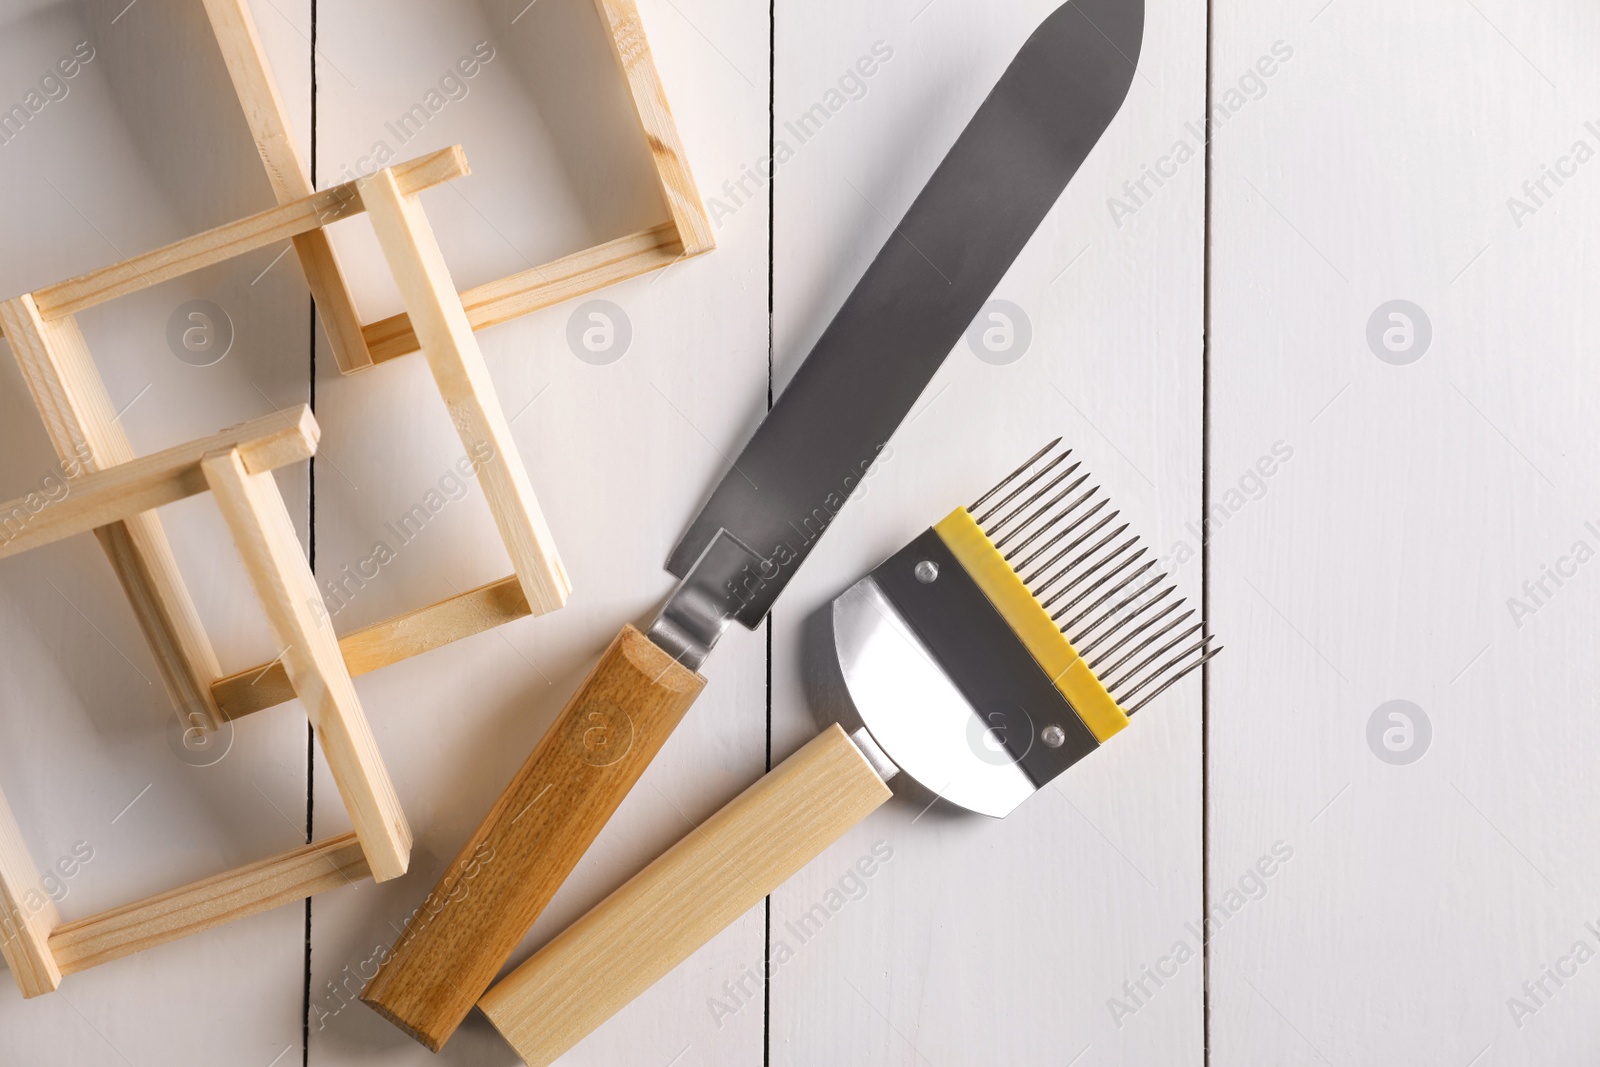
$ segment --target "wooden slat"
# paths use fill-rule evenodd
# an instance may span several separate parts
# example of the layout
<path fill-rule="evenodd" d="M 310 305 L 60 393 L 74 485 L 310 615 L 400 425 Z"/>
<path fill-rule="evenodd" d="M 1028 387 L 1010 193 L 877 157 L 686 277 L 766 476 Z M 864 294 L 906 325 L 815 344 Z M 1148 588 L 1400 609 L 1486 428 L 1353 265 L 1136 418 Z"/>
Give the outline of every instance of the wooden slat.
<path fill-rule="evenodd" d="M 0 559 L 76 534 L 85 532 L 205 491 L 208 487 L 199 464 L 209 453 L 236 447 L 248 471 L 256 473 L 306 459 L 315 453 L 319 430 L 309 407 L 300 404 L 296 409 L 253 420 L 207 438 L 84 475 L 65 484 L 66 495 L 52 503 L 36 494 L 0 504 Z M 35 511 L 29 500 L 40 500 L 44 505 Z"/>
<path fill-rule="evenodd" d="M 0 794 L 0 952 L 25 999 L 54 991 L 59 985 L 63 973 L 47 939 L 60 920 L 54 903 L 44 889 L 40 874 L 4 797 Z"/>
<path fill-rule="evenodd" d="M 62 974 L 73 974 L 172 941 L 364 879 L 371 874 L 356 834 L 350 832 L 145 899 L 58 927 L 48 940 Z"/>
<path fill-rule="evenodd" d="M 516 576 L 510 576 L 417 610 L 375 624 L 340 639 L 340 650 L 352 678 L 529 615 L 530 609 Z M 223 716 L 234 720 L 292 699 L 295 694 L 282 664 L 276 661 L 249 668 L 215 682 L 211 690 Z"/>
<path fill-rule="evenodd" d="M 237 450 L 209 456 L 202 464 L 207 481 L 217 498 L 265 611 L 288 675 L 308 714 L 376 880 L 383 881 L 405 874 L 412 836 L 344 663 L 328 616 L 320 609 L 320 597 L 291 520 L 270 473 L 249 474 Z"/>
<path fill-rule="evenodd" d="M 319 228 L 363 210 L 356 182 L 341 184 L 109 266 L 34 292 L 33 296 L 41 315 L 47 319 L 59 318 L 127 294 L 172 279 Z M 394 166 L 395 180 L 409 195 L 470 173 L 464 154 L 458 145 Z"/>
<path fill-rule="evenodd" d="M 245 0 L 203 0 L 208 17 L 278 203 L 283 204 L 312 195 L 315 191 L 290 129 L 288 117 Z M 350 373 L 371 367 L 373 362 L 365 344 L 359 313 L 326 232 L 318 229 L 294 237 L 296 251 L 341 372 Z"/>
<path fill-rule="evenodd" d="M 460 296 L 473 330 L 483 329 L 667 266 L 684 256 L 674 223 L 665 223 L 462 292 Z M 403 313 L 365 326 L 366 342 L 374 360 L 379 363 L 420 350 L 408 316 Z"/>
<path fill-rule="evenodd" d="M 477 476 L 532 611 L 537 615 L 563 606 L 570 591 L 570 583 L 532 489 L 476 339 L 430 225 L 416 197 L 406 193 L 389 170 L 382 170 L 357 184 L 439 390 L 463 444 L 478 469 Z"/>
<path fill-rule="evenodd" d="M 693 256 L 711 250 L 715 244 L 712 227 L 688 163 L 634 0 L 595 0 L 596 8 L 610 30 L 613 50 L 624 73 L 684 255 Z"/>
<path fill-rule="evenodd" d="M 0 302 L 0 323 L 64 470 L 72 476 L 132 460 L 135 456 L 75 321 L 69 317 L 46 322 L 31 295 Z M 156 515 L 146 512 L 98 529 L 97 535 L 118 576 L 149 645 L 172 702 L 185 721 L 217 726 L 222 721 L 209 692 L 211 684 L 222 671 L 180 574 L 172 550 Z"/>

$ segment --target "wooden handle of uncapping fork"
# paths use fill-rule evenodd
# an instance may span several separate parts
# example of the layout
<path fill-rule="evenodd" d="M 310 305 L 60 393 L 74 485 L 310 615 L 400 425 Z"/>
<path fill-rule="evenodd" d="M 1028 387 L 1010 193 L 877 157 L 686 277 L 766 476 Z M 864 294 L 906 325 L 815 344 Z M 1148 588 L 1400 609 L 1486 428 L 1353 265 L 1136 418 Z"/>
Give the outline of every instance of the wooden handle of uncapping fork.
<path fill-rule="evenodd" d="M 546 1067 L 758 902 L 889 798 L 891 791 L 844 731 L 835 724 L 719 811 L 538 952 L 481 999 L 479 1006 L 529 1067 Z"/>
<path fill-rule="evenodd" d="M 363 1001 L 435 1053 L 458 1027 L 707 683 L 704 678 L 678 663 L 635 628 L 627 625 L 610 645 L 411 921 L 361 996 Z"/>

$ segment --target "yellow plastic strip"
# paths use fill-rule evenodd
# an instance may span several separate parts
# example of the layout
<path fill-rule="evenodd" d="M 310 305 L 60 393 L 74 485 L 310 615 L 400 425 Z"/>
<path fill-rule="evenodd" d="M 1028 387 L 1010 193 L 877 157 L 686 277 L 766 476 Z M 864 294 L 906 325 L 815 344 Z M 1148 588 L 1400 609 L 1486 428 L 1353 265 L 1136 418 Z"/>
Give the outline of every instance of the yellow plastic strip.
<path fill-rule="evenodd" d="M 1101 744 L 1128 725 L 1128 718 L 1020 578 L 967 511 L 961 507 L 933 527 L 943 542 L 994 606 Z"/>

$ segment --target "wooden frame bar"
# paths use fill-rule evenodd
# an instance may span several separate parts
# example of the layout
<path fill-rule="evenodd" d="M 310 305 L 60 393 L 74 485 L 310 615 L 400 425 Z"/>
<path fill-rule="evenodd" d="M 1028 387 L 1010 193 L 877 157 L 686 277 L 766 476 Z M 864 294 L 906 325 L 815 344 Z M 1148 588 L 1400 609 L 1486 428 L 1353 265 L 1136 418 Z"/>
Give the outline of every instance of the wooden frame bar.
<path fill-rule="evenodd" d="M 54 991 L 59 985 L 62 973 L 47 941 L 60 920 L 54 900 L 45 892 L 41 876 L 28 851 L 20 830 L 4 797 L 0 794 L 0 952 L 24 996 L 31 997 Z"/>
<path fill-rule="evenodd" d="M 340 639 L 339 646 L 349 672 L 353 678 L 531 614 L 519 580 L 513 575 L 418 610 L 381 622 Z M 282 664 L 276 660 L 240 671 L 214 683 L 211 691 L 223 716 L 235 720 L 294 698 L 294 692 Z"/>
<path fill-rule="evenodd" d="M 248 472 L 257 473 L 308 459 L 315 451 L 319 430 L 308 407 L 302 404 L 292 411 L 256 419 L 204 440 L 193 442 L 83 476 L 67 484 L 65 496 L 34 511 L 31 497 L 0 503 L 0 559 L 103 526 L 207 490 L 201 460 L 217 450 L 237 449 Z"/>
<path fill-rule="evenodd" d="M 86 918 L 56 927 L 47 944 L 62 975 L 70 975 L 154 947 L 372 876 L 355 832 L 350 832 Z"/>
<path fill-rule="evenodd" d="M 34 292 L 33 298 L 43 319 L 58 319 L 111 300 L 315 230 L 364 210 L 356 184 L 352 181 L 215 228 L 152 251 Z M 393 167 L 394 181 L 410 195 L 471 173 L 460 146 L 453 146 Z"/>
<path fill-rule="evenodd" d="M 281 658 L 292 686 L 306 708 L 376 881 L 402 876 L 408 867 L 411 834 L 348 673 L 299 541 L 270 472 L 251 474 L 237 448 L 209 455 L 201 464 L 207 482 L 216 497 L 268 617 L 276 641 L 285 649 Z"/>
<path fill-rule="evenodd" d="M 508 277 L 463 291 L 460 295 L 473 330 L 486 328 L 649 272 L 669 266 L 684 256 L 674 225 L 669 222 Z M 375 362 L 384 362 L 419 350 L 408 314 L 402 313 L 364 327 L 368 349 Z"/>
<path fill-rule="evenodd" d="M 432 230 L 416 196 L 405 193 L 386 169 L 357 184 L 444 402 L 478 478 L 529 605 L 539 613 L 561 606 L 570 593 L 570 583 L 557 555 L 552 536 L 537 503 L 487 367 Z"/>
<path fill-rule="evenodd" d="M 634 105 L 669 216 L 669 222 L 460 293 L 472 329 L 485 328 L 710 251 L 716 246 L 711 224 L 688 163 L 634 0 L 593 0 Z M 204 0 L 212 26 L 274 189 L 282 202 L 309 189 L 283 105 L 261 50 L 246 0 Z M 336 285 L 326 274 L 339 272 L 332 251 L 308 253 L 301 249 L 301 260 L 314 293 L 319 285 L 343 294 L 332 317 L 324 311 L 324 321 L 345 374 L 418 351 L 421 347 L 408 312 L 361 327 L 359 343 L 348 331 L 354 311 L 341 277 Z"/>

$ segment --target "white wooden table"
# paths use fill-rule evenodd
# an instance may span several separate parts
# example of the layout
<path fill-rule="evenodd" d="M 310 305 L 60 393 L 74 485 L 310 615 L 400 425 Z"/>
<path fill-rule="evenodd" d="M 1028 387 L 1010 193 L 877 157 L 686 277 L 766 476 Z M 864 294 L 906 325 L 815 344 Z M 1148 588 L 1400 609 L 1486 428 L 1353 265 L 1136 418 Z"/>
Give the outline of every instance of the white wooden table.
<path fill-rule="evenodd" d="M 957 348 L 879 467 L 760 632 L 733 631 L 709 665 L 710 687 L 518 951 L 517 962 L 816 731 L 815 618 L 839 590 L 1049 437 L 1064 433 L 1170 564 L 1229 648 L 1208 675 L 1171 691 L 1120 738 L 999 823 L 901 795 L 572 1052 L 570 1064 L 1202 1064 L 1454 1065 L 1578 1064 L 1600 1053 L 1600 919 L 1594 826 L 1600 514 L 1589 311 L 1600 275 L 1600 10 L 1483 0 L 1150 1 L 1141 70 L 1123 112 L 997 292 L 1027 315 L 1031 345 L 1004 366 Z M 482 344 L 577 590 L 569 606 L 363 677 L 357 684 L 418 839 L 406 878 L 343 889 L 71 977 L 59 993 L 29 1002 L 0 982 L 0 1065 L 513 1064 L 511 1050 L 475 1015 L 437 1061 L 354 1000 L 363 979 L 620 623 L 646 620 L 670 588 L 665 554 L 1050 0 L 733 3 L 729 0 L 641 0 L 646 26 L 720 242 L 716 253 L 604 291 L 632 328 L 628 349 L 606 366 L 577 359 L 566 337 L 579 300 L 482 333 Z M 474 285 L 664 218 L 585 0 L 324 0 L 251 3 L 320 185 L 460 141 L 476 175 L 425 198 L 458 283 Z M 180 761 L 152 660 L 94 539 L 84 536 L 0 565 L 0 780 L 40 864 L 93 853 L 57 884 L 69 919 L 348 828 L 295 707 L 241 721 L 221 762 Z M 0 147 L 0 291 L 17 294 L 269 205 L 271 198 L 196 0 L 7 1 L 0 12 L 0 109 L 8 109 L 81 41 L 94 58 Z M 323 579 L 361 562 L 449 472 L 461 448 L 416 357 L 342 380 L 313 323 L 295 258 L 272 250 L 123 300 L 84 316 L 92 348 L 137 449 L 152 451 L 313 396 L 325 436 L 314 469 L 278 475 Z M 339 607 L 341 633 L 503 575 L 506 560 L 474 486 Z M 166 510 L 181 563 L 228 669 L 272 658 L 271 638 L 214 505 L 204 496 Z M 0 498 L 27 493 L 55 461 L 14 364 L 0 362 Z M 763 987 L 748 980 L 776 940 L 874 847 L 893 856 Z M 232 321 L 232 350 L 211 367 L 179 360 L 165 338 L 174 308 L 208 299 Z M 334 230 L 368 320 L 400 310 L 370 235 Z M 403 142 L 392 125 L 476 47 L 493 55 Z M 830 117 L 803 142 L 788 125 L 820 103 Z M 782 142 L 775 181 L 753 178 Z"/>

